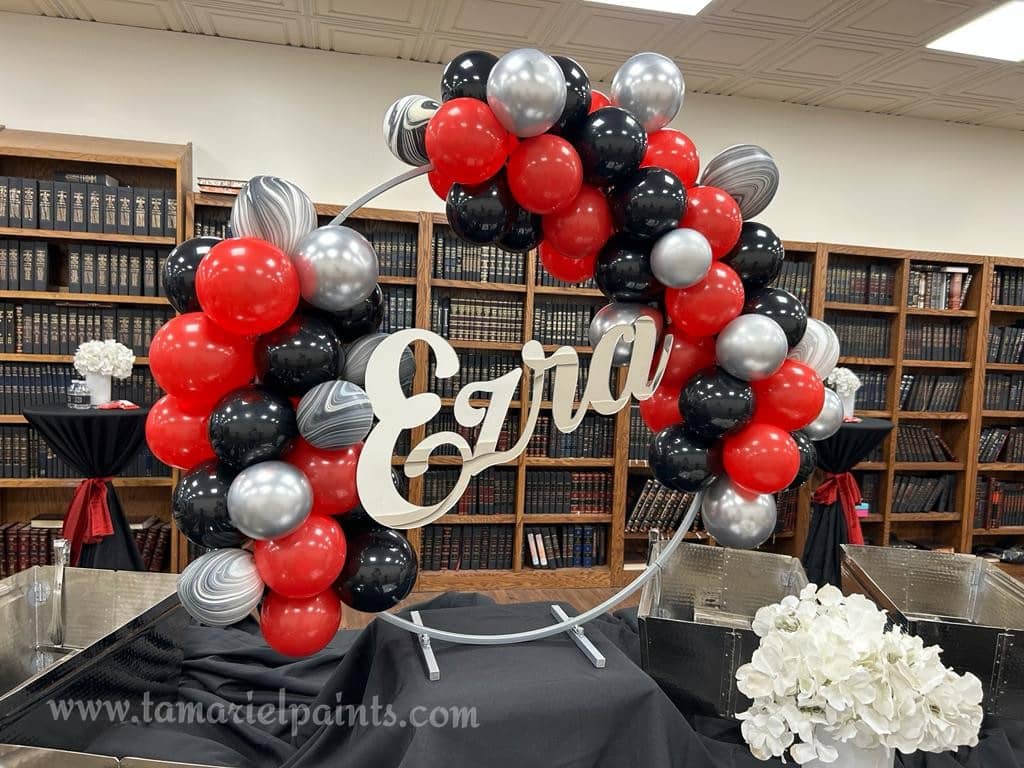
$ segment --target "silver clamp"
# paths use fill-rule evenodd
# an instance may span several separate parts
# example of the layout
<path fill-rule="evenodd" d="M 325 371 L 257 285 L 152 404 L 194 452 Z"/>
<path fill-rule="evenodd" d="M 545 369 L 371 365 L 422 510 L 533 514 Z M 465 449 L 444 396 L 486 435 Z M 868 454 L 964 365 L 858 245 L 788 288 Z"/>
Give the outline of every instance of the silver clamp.
<path fill-rule="evenodd" d="M 423 658 L 427 673 L 428 678 L 431 682 L 440 680 L 440 673 L 429 635 L 422 633 L 418 635 L 418 640 L 421 654 Z M 410 616 L 413 623 L 420 627 L 424 627 L 419 611 L 411 611 Z"/>
<path fill-rule="evenodd" d="M 606 658 L 586 635 L 583 626 L 578 625 L 569 627 L 566 631 L 579 649 L 588 659 L 595 668 L 602 669 L 606 667 Z M 560 606 L 552 604 L 551 609 L 552 615 L 560 622 L 565 622 L 569 620 L 568 616 Z"/>

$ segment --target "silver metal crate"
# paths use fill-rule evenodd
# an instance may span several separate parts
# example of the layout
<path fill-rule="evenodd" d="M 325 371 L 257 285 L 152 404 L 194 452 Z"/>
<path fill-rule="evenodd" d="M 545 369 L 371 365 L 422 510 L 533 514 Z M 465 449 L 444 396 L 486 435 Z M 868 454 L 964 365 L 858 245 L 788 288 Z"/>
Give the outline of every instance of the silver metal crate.
<path fill-rule="evenodd" d="M 980 678 L 985 692 L 984 707 L 987 714 L 1020 717 L 1024 710 L 1024 583 L 1010 577 L 994 565 L 971 555 L 939 553 L 912 549 L 842 545 L 842 574 L 844 591 L 863 593 L 889 612 L 892 619 L 923 639 L 926 645 L 941 645 L 944 663 L 960 672 L 970 671 Z"/>
<path fill-rule="evenodd" d="M 749 707 L 749 701 L 735 688 L 735 669 L 749 661 L 760 640 L 749 627 L 758 608 L 779 601 L 787 595 L 798 594 L 808 581 L 799 560 L 787 556 L 684 543 L 674 552 L 663 571 L 644 586 L 638 611 L 643 667 L 683 711 L 729 717 Z"/>

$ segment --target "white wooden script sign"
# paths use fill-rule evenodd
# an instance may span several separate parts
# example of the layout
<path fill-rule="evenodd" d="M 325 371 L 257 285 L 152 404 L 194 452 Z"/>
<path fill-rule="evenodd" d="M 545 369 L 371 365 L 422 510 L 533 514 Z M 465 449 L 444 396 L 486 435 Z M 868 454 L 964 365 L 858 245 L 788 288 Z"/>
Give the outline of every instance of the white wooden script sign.
<path fill-rule="evenodd" d="M 371 516 L 385 526 L 404 529 L 420 527 L 432 523 L 455 506 L 473 477 L 493 466 L 512 462 L 525 450 L 537 424 L 545 375 L 553 367 L 552 419 L 562 433 L 573 432 L 580 424 L 589 406 L 602 415 L 611 415 L 628 406 L 632 397 L 643 401 L 651 396 L 665 371 L 672 342 L 671 335 L 664 338 L 661 356 L 652 378 L 650 374 L 657 347 L 658 329 L 649 317 L 639 317 L 633 324 L 612 327 L 594 348 L 588 377 L 578 410 L 572 412 L 579 371 L 579 357 L 573 348 L 565 345 L 546 357 L 541 344 L 533 339 L 525 344 L 520 355 L 531 372 L 526 426 L 515 445 L 502 452 L 496 446 L 512 400 L 516 397 L 524 370 L 517 368 L 492 381 L 476 382 L 460 389 L 454 403 L 455 421 L 467 428 L 480 427 L 478 440 L 472 447 L 459 433 L 448 431 L 428 435 L 412 449 L 404 464 L 407 477 L 417 477 L 428 471 L 430 454 L 441 445 L 453 445 L 463 460 L 460 475 L 450 493 L 435 505 L 417 506 L 402 496 L 392 481 L 391 461 L 399 434 L 429 422 L 441 409 L 441 397 L 431 392 L 406 397 L 400 384 L 399 367 L 403 351 L 415 341 L 428 343 L 435 357 L 435 375 L 447 379 L 459 371 L 458 355 L 445 338 L 425 329 L 411 329 L 395 332 L 377 346 L 368 365 L 364 383 L 378 422 L 364 443 L 357 470 L 357 485 L 362 505 Z M 621 342 L 632 344 L 626 382 L 617 398 L 610 390 L 609 382 L 615 348 Z M 470 405 L 471 398 L 490 398 L 487 406 Z"/>

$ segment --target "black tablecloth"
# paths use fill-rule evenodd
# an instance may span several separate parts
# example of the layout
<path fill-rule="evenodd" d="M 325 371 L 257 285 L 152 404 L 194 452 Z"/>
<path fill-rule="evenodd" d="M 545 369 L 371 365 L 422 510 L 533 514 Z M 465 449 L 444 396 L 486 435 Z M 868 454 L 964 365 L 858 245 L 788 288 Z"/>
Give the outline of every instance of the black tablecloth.
<path fill-rule="evenodd" d="M 840 582 L 840 545 L 852 541 L 842 506 L 838 498 L 833 504 L 813 503 L 810 524 L 802 561 L 809 580 L 820 585 L 828 583 L 838 586 Z M 892 422 L 883 419 L 865 418 L 858 422 L 845 422 L 833 436 L 815 443 L 818 468 L 832 475 L 841 475 L 848 472 L 877 446 L 893 428 Z"/>
<path fill-rule="evenodd" d="M 588 635 L 608 658 L 608 668 L 596 671 L 566 636 L 515 646 L 481 647 L 434 643 L 442 680 L 429 683 L 413 636 L 377 621 L 362 632 L 341 632 L 322 653 L 305 660 L 285 659 L 265 646 L 253 621 L 224 630 L 193 626 L 183 639 L 185 655 L 180 692 L 182 701 L 221 706 L 284 702 L 284 716 L 264 725 L 193 723 L 107 726 L 88 751 L 118 756 L 137 756 L 250 768 L 313 768 L 341 766 L 348 768 L 523 768 L 530 766 L 585 768 L 639 766 L 646 768 L 774 768 L 781 761 L 760 762 L 751 756 L 734 721 L 684 716 L 641 670 L 635 608 L 599 618 L 585 627 Z M 412 728 L 298 724 L 295 706 L 338 703 L 391 708 L 398 718 L 407 717 L 413 707 L 477 707 L 478 728 Z M 548 603 L 499 607 L 483 596 L 451 594 L 419 606 L 427 625 L 477 632 L 518 630 L 551 622 Z M 899 756 L 896 765 L 908 768 L 1024 768 L 1024 722 L 987 723 L 980 746 L 954 755 Z"/>
<path fill-rule="evenodd" d="M 82 545 L 77 566 L 125 570 L 143 570 L 143 564 L 115 490 L 109 479 L 119 473 L 140 449 L 144 440 L 148 408 L 125 410 L 74 409 L 53 405 L 40 405 L 24 408 L 23 413 L 30 425 L 36 429 L 56 454 L 85 477 L 106 479 L 106 500 L 113 532 L 96 543 Z"/>

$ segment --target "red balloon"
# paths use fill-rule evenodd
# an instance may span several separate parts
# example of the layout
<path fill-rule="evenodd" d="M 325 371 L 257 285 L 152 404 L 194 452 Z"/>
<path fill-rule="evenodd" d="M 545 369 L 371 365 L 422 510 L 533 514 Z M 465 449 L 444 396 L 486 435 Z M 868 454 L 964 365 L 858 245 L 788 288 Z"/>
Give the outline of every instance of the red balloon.
<path fill-rule="evenodd" d="M 669 358 L 660 386 L 670 385 L 676 388 L 677 392 L 698 372 L 715 364 L 717 358 L 714 339 L 710 336 L 697 338 L 690 337 L 681 330 L 670 326 L 667 330 L 673 337 Z M 657 359 L 651 369 L 657 366 Z"/>
<path fill-rule="evenodd" d="M 293 598 L 311 597 L 331 587 L 343 567 L 346 554 L 346 541 L 340 525 L 330 517 L 311 514 L 298 529 L 289 535 L 275 540 L 259 540 L 255 542 L 254 553 L 256 567 L 265 584 L 276 593 Z"/>
<path fill-rule="evenodd" d="M 582 258 L 596 254 L 604 245 L 613 232 L 613 222 L 610 207 L 604 195 L 595 187 L 583 185 L 578 194 L 571 203 L 554 213 L 544 216 L 542 220 L 544 236 L 551 246 L 569 257 Z"/>
<path fill-rule="evenodd" d="M 313 504 L 310 515 L 340 515 L 351 511 L 360 501 L 356 486 L 356 473 L 358 461 L 363 446 L 362 442 L 337 450 L 325 450 L 314 447 L 301 437 L 296 437 L 283 459 L 301 470 L 311 484 L 313 491 Z"/>
<path fill-rule="evenodd" d="M 425 141 L 427 156 L 441 175 L 461 184 L 471 185 L 480 183 L 495 175 L 503 166 L 512 147 L 508 133 L 500 123 L 486 103 L 477 99 L 464 97 L 453 99 L 442 104 L 431 118 L 427 126 Z"/>
<path fill-rule="evenodd" d="M 800 466 L 800 452 L 795 442 L 788 432 L 768 424 L 752 422 L 733 434 L 727 436 L 724 441 L 722 457 L 725 471 L 736 484 L 756 493 L 775 493 L 787 487 L 795 478 Z"/>
<path fill-rule="evenodd" d="M 715 261 L 704 280 L 687 288 L 668 288 L 665 293 L 665 306 L 673 325 L 693 337 L 704 337 L 714 335 L 742 312 L 744 300 L 743 286 L 736 272 L 727 265 Z"/>
<path fill-rule="evenodd" d="M 553 247 L 546 241 L 542 241 L 539 246 L 538 251 L 541 262 L 548 273 L 557 279 L 570 283 L 577 283 L 593 277 L 596 264 L 596 253 L 582 258 L 572 258 L 562 253 Z"/>
<path fill-rule="evenodd" d="M 734 199 L 727 193 L 719 188 L 707 186 L 696 186 L 687 190 L 686 208 L 679 227 L 692 228 L 704 234 L 712 249 L 713 258 L 718 259 L 727 254 L 737 242 L 742 228 L 742 218 L 739 207 Z"/>
<path fill-rule="evenodd" d="M 609 97 L 596 89 L 591 91 L 591 102 L 588 114 L 592 113 L 599 109 L 610 106 L 611 104 Z"/>
<path fill-rule="evenodd" d="M 427 178 L 430 185 L 435 194 L 442 200 L 446 200 L 448 192 L 454 181 L 448 178 L 435 169 L 427 174 Z"/>
<path fill-rule="evenodd" d="M 679 409 L 679 399 L 681 387 L 669 384 L 663 380 L 650 398 L 639 401 L 639 410 L 642 418 L 650 431 L 656 433 L 669 426 L 680 423 L 684 420 Z"/>
<path fill-rule="evenodd" d="M 275 246 L 256 238 L 234 238 L 218 242 L 201 261 L 196 272 L 196 293 L 204 312 L 215 322 L 229 332 L 239 335 L 260 335 L 275 329 L 291 317 L 298 305 L 300 293 L 299 276 L 288 255 Z"/>
<path fill-rule="evenodd" d="M 755 398 L 754 421 L 770 424 L 789 432 L 801 429 L 816 418 L 824 404 L 824 385 L 814 369 L 798 361 L 787 359 L 779 371 L 766 379 L 751 382 Z"/>
<path fill-rule="evenodd" d="M 537 214 L 550 214 L 571 203 L 579 193 L 583 177 L 581 161 L 574 147 L 563 138 L 548 134 L 544 134 L 522 140 L 509 157 L 507 169 L 508 184 L 514 198 L 522 208 Z"/>
<path fill-rule="evenodd" d="M 162 389 L 186 402 L 191 411 L 207 410 L 225 394 L 250 382 L 255 375 L 254 341 L 229 333 L 200 311 L 173 317 L 157 331 L 151 343 L 149 357 L 151 374 Z"/>
<path fill-rule="evenodd" d="M 301 598 L 290 598 L 271 591 L 264 598 L 260 614 L 261 631 L 268 644 L 276 651 L 287 656 L 298 657 L 310 655 L 323 649 L 339 631 L 341 616 L 341 602 L 331 588 L 311 597 Z"/>
<path fill-rule="evenodd" d="M 648 134 L 647 148 L 640 167 L 659 167 L 673 172 L 688 189 L 696 184 L 699 172 L 699 157 L 696 145 L 683 133 L 673 129 L 664 129 Z"/>
<path fill-rule="evenodd" d="M 189 469 L 204 461 L 216 458 L 208 436 L 208 412 L 192 412 L 186 403 L 172 395 L 165 395 L 152 406 L 146 420 L 145 433 L 147 443 L 154 456 L 165 464 L 182 469 Z"/>

